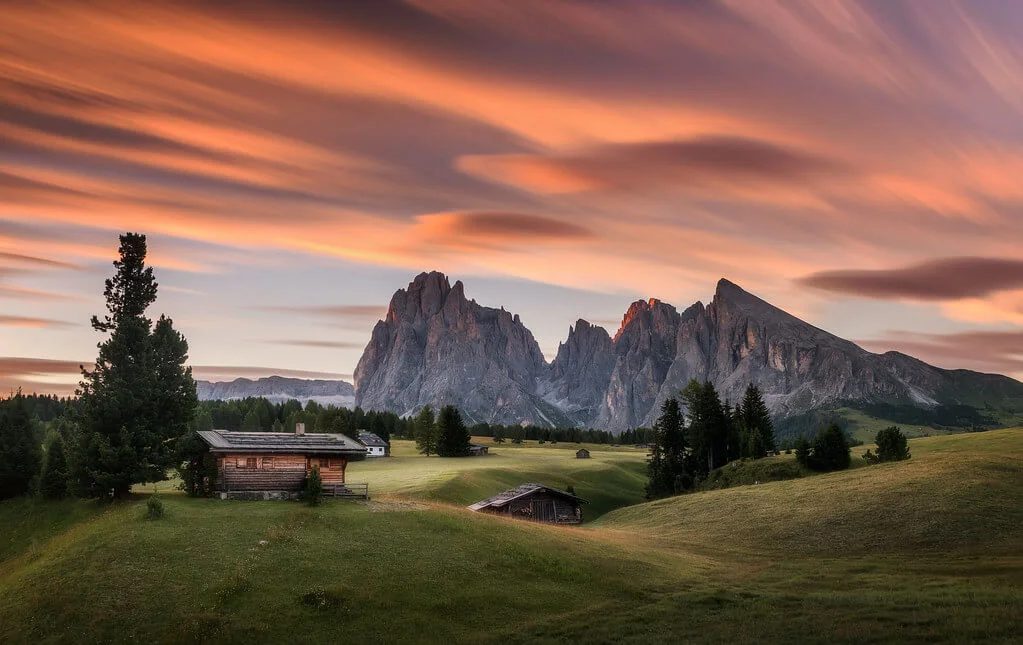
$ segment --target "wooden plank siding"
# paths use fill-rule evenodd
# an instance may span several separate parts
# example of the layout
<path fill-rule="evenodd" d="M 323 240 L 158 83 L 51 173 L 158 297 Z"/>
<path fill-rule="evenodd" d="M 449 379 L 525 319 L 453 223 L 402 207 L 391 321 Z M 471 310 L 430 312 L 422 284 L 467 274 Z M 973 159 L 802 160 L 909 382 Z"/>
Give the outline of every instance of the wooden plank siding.
<path fill-rule="evenodd" d="M 319 466 L 322 481 L 326 485 L 344 484 L 348 458 L 342 456 L 318 457 L 290 454 L 276 454 L 272 455 L 236 453 L 218 457 L 218 470 L 220 475 L 217 487 L 219 491 L 299 491 L 313 466 Z"/>
<path fill-rule="evenodd" d="M 581 514 L 578 506 L 563 497 L 542 492 L 537 492 L 511 501 L 498 508 L 485 508 L 482 512 L 507 515 L 539 522 L 562 524 L 575 524 L 581 522 Z"/>

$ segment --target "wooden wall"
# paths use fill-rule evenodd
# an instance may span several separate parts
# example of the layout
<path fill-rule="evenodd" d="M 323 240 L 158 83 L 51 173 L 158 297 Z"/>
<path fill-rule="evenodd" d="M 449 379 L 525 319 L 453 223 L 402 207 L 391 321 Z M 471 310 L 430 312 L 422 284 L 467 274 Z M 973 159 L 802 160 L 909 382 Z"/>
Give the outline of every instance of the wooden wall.
<path fill-rule="evenodd" d="M 219 478 L 217 488 L 223 491 L 235 491 L 239 490 L 258 491 L 280 490 L 293 491 L 301 490 L 304 481 L 313 465 L 319 465 L 322 481 L 326 484 L 334 484 L 343 483 L 347 459 L 343 457 L 320 458 L 301 455 L 258 455 L 240 453 L 218 457 L 218 466 Z"/>
<path fill-rule="evenodd" d="M 563 524 L 573 524 L 581 522 L 581 513 L 577 512 L 578 506 L 562 496 L 558 496 L 543 492 L 539 492 L 515 500 L 498 509 L 484 509 L 485 512 L 510 515 L 514 517 L 544 522 Z"/>

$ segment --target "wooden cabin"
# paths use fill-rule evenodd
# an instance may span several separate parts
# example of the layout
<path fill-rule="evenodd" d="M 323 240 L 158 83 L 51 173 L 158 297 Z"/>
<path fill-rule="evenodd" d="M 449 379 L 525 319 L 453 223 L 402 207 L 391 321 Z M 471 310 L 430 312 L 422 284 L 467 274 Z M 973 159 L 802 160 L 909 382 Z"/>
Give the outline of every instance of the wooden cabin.
<path fill-rule="evenodd" d="M 584 448 L 580 448 L 576 453 L 576 458 L 581 459 L 586 459 L 590 458 L 590 451 Z"/>
<path fill-rule="evenodd" d="M 367 448 L 367 457 L 385 457 L 390 456 L 390 448 L 389 444 L 376 434 L 368 432 L 358 432 L 358 441 Z"/>
<path fill-rule="evenodd" d="M 304 434 L 304 424 L 298 424 L 295 433 L 241 432 L 222 430 L 199 431 L 199 435 L 208 444 L 210 452 L 216 456 L 218 472 L 216 488 L 225 497 L 260 498 L 255 493 L 277 493 L 272 497 L 290 497 L 302 489 L 304 481 L 314 466 L 318 466 L 325 491 L 334 493 L 345 484 L 345 472 L 349 462 L 365 459 L 368 450 L 360 443 L 342 434 Z"/>
<path fill-rule="evenodd" d="M 469 451 L 469 456 L 484 456 L 488 455 L 489 450 L 488 446 L 477 444 L 470 444 Z"/>
<path fill-rule="evenodd" d="M 526 483 L 469 506 L 469 510 L 507 516 L 539 522 L 555 524 L 578 524 L 582 520 L 581 505 L 587 501 L 571 493 L 551 487 L 533 483 Z"/>

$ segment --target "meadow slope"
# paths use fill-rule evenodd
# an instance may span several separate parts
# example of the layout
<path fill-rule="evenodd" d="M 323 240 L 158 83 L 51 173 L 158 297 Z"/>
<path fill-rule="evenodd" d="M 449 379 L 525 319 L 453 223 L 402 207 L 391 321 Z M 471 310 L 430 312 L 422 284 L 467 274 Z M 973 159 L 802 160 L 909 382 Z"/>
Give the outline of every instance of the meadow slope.
<path fill-rule="evenodd" d="M 167 518 L 146 522 L 141 501 L 101 508 L 90 502 L 45 503 L 22 501 L 0 503 L 0 642 L 323 642 L 654 642 L 665 639 L 716 642 L 760 639 L 778 642 L 1019 642 L 1023 625 L 1023 429 L 911 440 L 912 461 L 785 481 L 713 491 L 610 510 L 620 491 L 601 492 L 609 511 L 584 528 L 549 527 L 469 513 L 462 505 L 519 475 L 526 478 L 548 477 L 587 487 L 632 488 L 643 456 L 611 450 L 587 463 L 567 461 L 548 447 L 499 448 L 493 457 L 457 461 L 401 455 L 390 462 L 367 462 L 362 474 L 383 495 L 368 504 L 330 503 L 315 509 L 288 503 L 221 502 L 166 495 Z"/>

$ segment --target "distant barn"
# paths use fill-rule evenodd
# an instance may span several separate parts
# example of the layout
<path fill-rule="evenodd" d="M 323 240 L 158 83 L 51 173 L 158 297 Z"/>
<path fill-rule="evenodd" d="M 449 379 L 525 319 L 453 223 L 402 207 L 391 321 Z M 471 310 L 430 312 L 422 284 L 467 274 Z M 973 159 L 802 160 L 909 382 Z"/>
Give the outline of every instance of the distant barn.
<path fill-rule="evenodd" d="M 576 458 L 581 459 L 585 459 L 590 458 L 590 451 L 584 448 L 580 448 L 576 453 Z"/>
<path fill-rule="evenodd" d="M 577 524 L 581 522 L 581 505 L 587 501 L 571 493 L 551 487 L 533 483 L 526 483 L 469 506 L 472 511 L 503 515 L 539 522 L 557 524 Z"/>
<path fill-rule="evenodd" d="M 487 446 L 476 444 L 470 444 L 469 453 L 470 456 L 483 456 L 488 455 L 489 449 Z"/>
<path fill-rule="evenodd" d="M 368 432 L 359 432 L 358 439 L 361 444 L 367 448 L 367 457 L 383 457 L 390 456 L 390 448 L 389 444 L 376 434 Z"/>
<path fill-rule="evenodd" d="M 217 461 L 217 476 L 216 489 L 224 497 L 251 499 L 289 498 L 299 492 L 313 467 L 318 465 L 325 494 L 345 496 L 353 493 L 353 486 L 346 485 L 345 472 L 349 462 L 364 459 L 368 450 L 360 443 L 342 434 L 304 434 L 304 424 L 297 424 L 296 433 L 238 432 L 223 430 L 200 431 L 199 435 L 206 442 Z M 359 496 L 368 495 L 363 483 Z"/>

